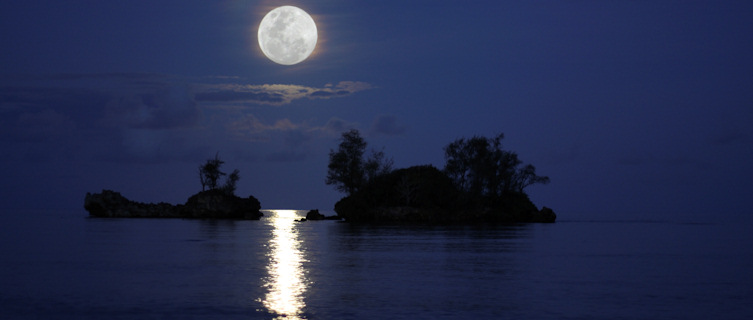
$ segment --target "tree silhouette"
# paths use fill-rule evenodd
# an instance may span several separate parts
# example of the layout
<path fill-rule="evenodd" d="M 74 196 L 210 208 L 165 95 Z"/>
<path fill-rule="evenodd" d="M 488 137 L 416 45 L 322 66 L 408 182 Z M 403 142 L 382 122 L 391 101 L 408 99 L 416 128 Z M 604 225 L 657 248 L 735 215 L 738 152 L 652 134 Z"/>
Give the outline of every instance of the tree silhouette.
<path fill-rule="evenodd" d="M 522 192 L 525 187 L 537 183 L 549 183 L 549 177 L 536 175 L 534 166 L 529 164 L 520 169 L 521 162 L 516 153 L 502 149 L 503 133 L 491 138 L 475 136 L 469 139 L 460 138 L 445 147 L 445 153 L 446 163 L 444 171 L 453 181 L 458 188 L 474 196 L 498 197 L 509 192 Z"/>
<path fill-rule="evenodd" d="M 390 158 L 385 158 L 384 151 L 376 151 L 372 150 L 371 155 L 364 163 L 364 173 L 366 182 L 371 181 L 377 177 L 388 173 L 392 171 L 393 160 Z"/>
<path fill-rule="evenodd" d="M 380 175 L 387 173 L 391 171 L 392 163 L 392 159 L 386 159 L 382 151 L 376 152 L 372 151 L 372 155 L 368 159 L 364 160 L 364 154 L 367 144 L 355 128 L 343 133 L 337 151 L 330 150 L 329 157 L 328 171 L 325 182 L 329 185 L 334 185 L 337 190 L 351 195 L 360 189 L 369 181 Z"/>
<path fill-rule="evenodd" d="M 225 183 L 222 188 L 223 191 L 228 194 L 234 194 L 236 189 L 236 184 L 239 179 L 240 179 L 239 170 L 235 169 L 233 172 L 228 175 Z"/>
<path fill-rule="evenodd" d="M 221 171 L 220 169 L 224 161 L 220 160 L 217 153 L 214 159 L 208 159 L 204 164 L 199 166 L 199 176 L 202 187 L 202 191 L 210 190 L 220 190 L 228 194 L 234 194 L 237 182 L 240 178 L 239 172 L 236 168 L 227 178 L 224 185 L 220 187 L 219 182 L 221 177 L 227 175 L 226 173 Z"/>

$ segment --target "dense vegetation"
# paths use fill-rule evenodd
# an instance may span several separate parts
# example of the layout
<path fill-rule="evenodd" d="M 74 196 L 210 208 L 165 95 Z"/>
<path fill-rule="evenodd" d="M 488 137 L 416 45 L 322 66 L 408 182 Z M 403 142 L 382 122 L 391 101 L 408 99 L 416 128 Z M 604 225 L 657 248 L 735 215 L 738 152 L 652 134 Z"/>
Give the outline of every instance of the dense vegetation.
<path fill-rule="evenodd" d="M 337 151 L 331 151 L 329 155 L 330 161 L 329 161 L 327 177 L 325 182 L 329 185 L 334 185 L 337 190 L 351 195 L 370 183 L 377 177 L 389 173 L 392 169 L 392 160 L 383 158 L 385 153 L 373 151 L 371 155 L 368 159 L 363 159 L 367 144 L 356 129 L 352 129 L 342 134 L 342 139 Z"/>
<path fill-rule="evenodd" d="M 348 194 L 335 205 L 336 213 L 347 221 L 377 223 L 439 223 L 524 222 L 554 222 L 554 212 L 546 208 L 539 211 L 524 192 L 525 187 L 538 183 L 547 184 L 550 178 L 537 175 L 533 165 L 523 165 L 514 152 L 502 149 L 501 141 L 504 135 L 488 138 L 475 136 L 469 139 L 458 139 L 445 147 L 445 169 L 440 170 L 430 165 L 424 165 L 392 170 L 392 160 L 385 158 L 383 152 L 373 152 L 369 159 L 363 159 L 367 144 L 355 129 L 344 133 L 337 151 L 331 150 L 326 183 Z"/>
<path fill-rule="evenodd" d="M 223 163 L 216 154 L 214 159 L 207 160 L 205 164 L 199 166 L 199 174 L 202 190 L 188 198 L 184 204 L 173 205 L 166 203 L 143 203 L 127 199 L 118 192 L 110 190 L 104 190 L 100 193 L 87 193 L 84 202 L 85 209 L 94 217 L 143 218 L 181 218 L 204 219 L 248 219 L 257 220 L 264 215 L 260 212 L 261 206 L 259 200 L 252 196 L 241 198 L 235 195 L 236 184 L 240 177 L 238 169 L 228 175 L 220 170 Z M 221 176 L 227 176 L 224 184 L 220 185 Z"/>

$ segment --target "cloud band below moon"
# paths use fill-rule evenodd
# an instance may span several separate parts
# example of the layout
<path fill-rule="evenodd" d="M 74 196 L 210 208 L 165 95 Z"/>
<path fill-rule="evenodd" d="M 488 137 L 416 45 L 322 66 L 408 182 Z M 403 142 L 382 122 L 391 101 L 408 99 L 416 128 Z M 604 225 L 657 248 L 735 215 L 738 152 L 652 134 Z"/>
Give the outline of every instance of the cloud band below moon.
<path fill-rule="evenodd" d="M 326 99 L 350 95 L 356 92 L 366 90 L 373 88 L 370 84 L 364 82 L 348 81 L 341 81 L 335 85 L 329 84 L 319 88 L 299 85 L 285 84 L 269 84 L 257 85 L 235 84 L 211 84 L 199 85 L 194 96 L 197 102 L 218 103 L 242 103 L 277 105 L 283 105 L 299 99 Z"/>

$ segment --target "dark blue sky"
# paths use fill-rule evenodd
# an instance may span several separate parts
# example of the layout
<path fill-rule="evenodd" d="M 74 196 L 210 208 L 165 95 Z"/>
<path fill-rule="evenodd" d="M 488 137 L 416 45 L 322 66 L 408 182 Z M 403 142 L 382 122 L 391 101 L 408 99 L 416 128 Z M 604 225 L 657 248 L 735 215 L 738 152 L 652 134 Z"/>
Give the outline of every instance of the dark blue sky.
<path fill-rule="evenodd" d="M 196 167 L 219 151 L 227 170 L 240 169 L 239 195 L 255 194 L 265 208 L 331 209 L 341 195 L 324 183 L 329 150 L 335 148 L 341 131 L 358 128 L 371 146 L 394 158 L 396 168 L 428 163 L 443 168 L 443 147 L 456 138 L 505 133 L 504 145 L 551 179 L 551 184 L 527 189 L 536 205 L 552 207 L 564 219 L 683 219 L 750 218 L 753 205 L 753 16 L 753 3 L 744 1 L 291 1 L 4 1 L 0 3 L 0 169 L 3 208 L 57 208 L 82 210 L 84 193 L 114 188 L 133 200 L 180 203 L 200 189 Z M 263 57 L 256 42 L 256 28 L 266 11 L 284 3 L 299 6 L 314 17 L 321 35 L 313 56 L 297 66 L 280 66 Z"/>

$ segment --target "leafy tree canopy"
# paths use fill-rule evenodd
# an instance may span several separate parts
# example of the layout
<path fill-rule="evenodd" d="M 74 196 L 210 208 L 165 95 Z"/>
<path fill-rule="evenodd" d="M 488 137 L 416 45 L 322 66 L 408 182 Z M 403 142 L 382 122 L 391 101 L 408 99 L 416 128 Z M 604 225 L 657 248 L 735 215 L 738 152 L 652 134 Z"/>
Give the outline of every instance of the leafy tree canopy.
<path fill-rule="evenodd" d="M 540 183 L 545 184 L 550 182 L 548 177 L 536 175 L 534 166 L 529 164 L 523 166 L 516 153 L 502 149 L 503 133 L 491 138 L 476 136 L 469 139 L 461 138 L 449 144 L 444 148 L 446 161 L 444 171 L 453 181 L 458 188 L 475 196 L 498 197 L 506 193 L 514 192 L 522 193 L 524 188 L 533 184 Z"/>
<path fill-rule="evenodd" d="M 361 137 L 359 132 L 355 128 L 343 133 L 337 151 L 330 149 L 329 158 L 328 170 L 325 182 L 329 185 L 334 185 L 336 189 L 349 195 L 353 194 L 364 186 L 370 181 L 380 175 L 390 172 L 392 167 L 392 159 L 387 159 L 382 151 L 377 152 L 372 150 L 371 154 L 368 159 L 364 159 L 364 155 L 367 145 L 366 141 Z"/>
<path fill-rule="evenodd" d="M 459 139 L 445 146 L 446 166 L 441 171 L 430 165 L 417 166 L 391 171 L 391 161 L 385 161 L 383 153 L 374 151 L 368 160 L 363 159 L 366 143 L 354 129 L 344 133 L 338 151 L 331 150 L 327 183 L 348 194 L 334 205 L 339 217 L 352 222 L 407 223 L 551 222 L 557 218 L 550 209 L 539 211 L 523 191 L 529 185 L 549 182 L 549 177 L 537 176 L 534 165 L 522 164 L 516 153 L 502 149 L 502 134 L 490 138 L 475 136 L 469 139 Z"/>

